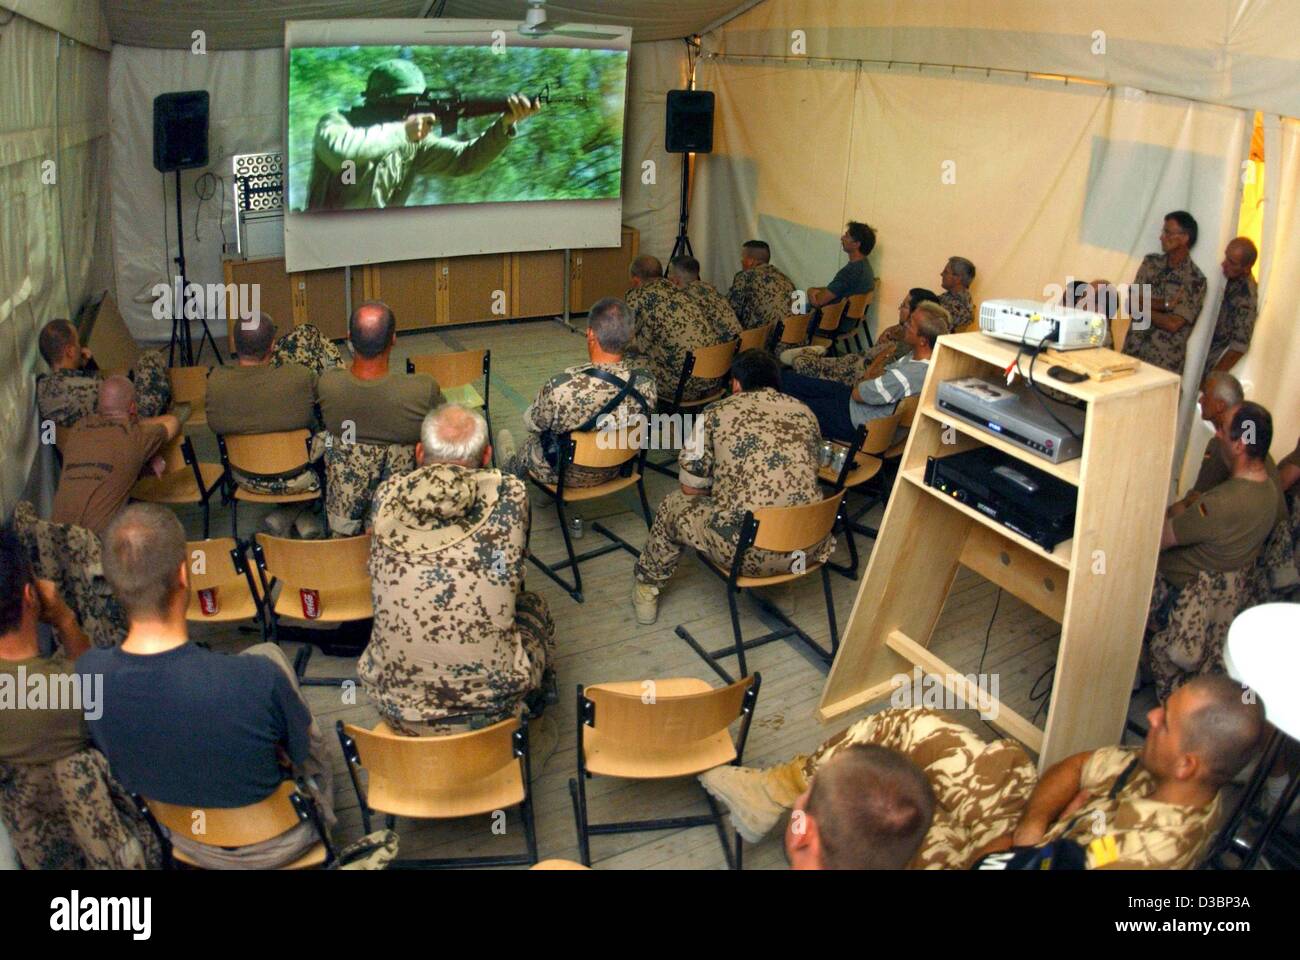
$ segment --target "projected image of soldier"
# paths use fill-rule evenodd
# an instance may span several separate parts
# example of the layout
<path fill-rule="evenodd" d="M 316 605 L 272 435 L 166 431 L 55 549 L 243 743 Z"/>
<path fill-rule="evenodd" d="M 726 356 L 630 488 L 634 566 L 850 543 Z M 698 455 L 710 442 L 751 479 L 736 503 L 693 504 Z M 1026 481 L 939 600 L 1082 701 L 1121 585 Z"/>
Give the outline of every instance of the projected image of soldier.
<path fill-rule="evenodd" d="M 480 172 L 505 150 L 521 120 L 539 111 L 541 105 L 518 93 L 497 101 L 482 101 L 469 108 L 428 95 L 427 80 L 418 66 L 404 59 L 390 59 L 379 64 L 369 75 L 362 103 L 347 112 L 333 111 L 320 118 L 314 137 L 308 210 L 375 208 L 405 205 L 417 178 L 428 176 L 462 176 Z M 460 117 L 486 114 L 500 112 L 498 121 L 473 140 L 461 141 L 432 133 L 436 123 L 447 133 Z"/>

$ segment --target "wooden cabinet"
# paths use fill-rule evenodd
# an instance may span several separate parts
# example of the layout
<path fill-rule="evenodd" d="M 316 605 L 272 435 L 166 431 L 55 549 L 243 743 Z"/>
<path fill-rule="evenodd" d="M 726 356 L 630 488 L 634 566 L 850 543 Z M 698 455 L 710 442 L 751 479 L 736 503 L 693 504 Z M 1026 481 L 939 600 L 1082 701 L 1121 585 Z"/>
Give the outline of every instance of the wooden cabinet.
<path fill-rule="evenodd" d="M 1062 625 L 1046 727 L 1040 728 L 1000 703 L 989 722 L 1038 753 L 1040 770 L 1071 754 L 1119 743 L 1139 657 L 1163 523 L 1167 477 L 1172 463 L 1179 381 L 1172 373 L 1144 364 L 1134 374 L 1112 380 L 1067 384 L 1050 377 L 1040 360 L 1035 381 L 1083 401 L 1087 409 L 1082 458 L 1054 465 L 938 409 L 935 395 L 940 382 L 971 375 L 998 380 L 1017 358 L 1016 346 L 975 332 L 942 337 L 937 345 L 879 535 L 821 700 L 819 716 L 824 721 L 890 695 L 900 674 L 910 675 L 916 665 L 968 703 L 976 699 L 968 680 L 927 648 L 959 564 L 992 581 Z M 1049 551 L 923 482 L 927 460 L 983 445 L 994 447 L 1078 488 L 1074 536 Z"/>
<path fill-rule="evenodd" d="M 630 287 L 628 267 L 638 254 L 639 232 L 625 225 L 622 229 L 622 241 L 620 247 L 608 248 L 595 248 L 572 251 L 570 266 L 570 308 L 572 312 L 585 314 L 596 301 L 608 296 L 623 297 Z"/>
<path fill-rule="evenodd" d="M 256 284 L 261 311 L 268 314 L 282 333 L 295 326 L 308 322 L 316 324 L 328 338 L 335 339 L 346 337 L 348 316 L 346 290 L 346 276 L 343 267 L 287 274 L 282 257 L 245 260 L 231 259 L 224 261 L 224 277 L 231 297 L 240 296 L 232 285 Z M 234 322 L 227 322 L 229 353 L 234 354 Z M 228 304 L 227 317 L 237 316 L 236 304 Z M 241 302 L 251 302 L 246 295 Z"/>

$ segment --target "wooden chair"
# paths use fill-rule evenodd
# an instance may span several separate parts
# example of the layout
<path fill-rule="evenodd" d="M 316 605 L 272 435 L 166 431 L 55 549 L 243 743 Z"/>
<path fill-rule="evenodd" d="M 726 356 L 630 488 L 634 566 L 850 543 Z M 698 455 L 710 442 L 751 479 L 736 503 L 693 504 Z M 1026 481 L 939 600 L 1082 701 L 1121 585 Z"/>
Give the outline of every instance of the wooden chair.
<path fill-rule="evenodd" d="M 551 499 L 555 505 L 560 528 L 566 548 L 567 559 L 554 565 L 543 563 L 530 548 L 528 557 L 536 566 L 580 603 L 584 602 L 579 563 L 622 549 L 639 558 L 640 551 L 599 522 L 593 522 L 590 528 L 612 542 L 579 555 L 575 554 L 565 511 L 565 504 L 602 498 L 636 486 L 647 528 L 651 526 L 652 518 L 644 486 L 646 448 L 606 448 L 601 445 L 599 431 L 573 431 L 559 436 L 560 457 L 557 469 L 557 483 L 553 485 L 540 482 L 530 474 L 529 480 Z M 565 484 L 571 465 L 596 469 L 619 467 L 627 470 L 626 474 L 592 487 L 572 487 Z M 569 567 L 573 572 L 573 583 L 567 583 L 558 572 Z"/>
<path fill-rule="evenodd" d="M 766 349 L 770 340 L 774 326 L 772 320 L 758 326 L 744 330 L 739 340 L 738 354 L 751 349 Z"/>
<path fill-rule="evenodd" d="M 187 542 L 186 553 L 188 559 L 190 600 L 186 615 L 187 621 L 199 623 L 229 622 L 248 619 L 257 620 L 265 640 L 267 628 L 260 598 L 246 554 L 246 545 L 230 538 L 218 538 Z M 198 592 L 207 589 L 215 590 L 218 609 L 214 614 L 205 614 L 201 609 Z"/>
<path fill-rule="evenodd" d="M 445 859 L 395 860 L 391 868 L 485 867 L 537 863 L 538 857 L 531 789 L 531 768 L 527 720 L 508 719 L 479 730 L 445 736 L 409 737 L 396 734 L 381 721 L 372 731 L 339 721 L 336 726 L 346 764 L 359 802 L 365 833 L 371 832 L 371 814 L 385 814 L 388 828 L 393 830 L 397 816 L 421 819 L 455 819 L 492 813 L 517 806 L 520 810 L 527 846 L 526 854 Z M 368 777 L 363 789 L 360 773 L 364 769 Z"/>
<path fill-rule="evenodd" d="M 286 780 L 272 793 L 259 803 L 237 808 L 205 808 L 167 803 L 133 796 L 138 809 L 154 829 L 167 852 L 166 866 L 173 868 L 178 863 L 194 868 L 199 867 L 190 857 L 174 850 L 162 828 L 203 845 L 222 848 L 243 847 L 275 838 L 304 822 L 312 822 L 320 840 L 303 855 L 279 869 L 295 870 L 325 867 L 334 861 L 335 852 L 323 827 L 317 808 L 305 789 L 291 780 Z M 201 821 L 204 830 L 197 834 L 193 828 Z"/>
<path fill-rule="evenodd" d="M 860 523 L 861 518 L 878 504 L 886 502 L 892 490 L 906 445 L 907 436 L 919 407 L 920 395 L 913 395 L 898 402 L 893 415 L 897 420 L 893 440 L 885 450 L 878 454 L 883 466 L 877 473 L 859 486 L 859 492 L 866 494 L 866 501 L 851 513 L 846 514 L 846 522 L 854 530 L 874 539 L 877 531 L 873 528 Z"/>
<path fill-rule="evenodd" d="M 837 473 L 828 466 L 819 468 L 819 479 L 837 491 L 848 491 L 862 486 L 874 478 L 884 466 L 880 455 L 891 445 L 900 417 L 896 414 L 872 420 L 859 427 L 852 442 L 846 445 L 839 441 L 831 441 L 837 446 L 846 448 L 845 464 Z M 857 579 L 859 559 L 854 536 L 854 531 L 874 539 L 879 531 L 858 522 L 861 513 L 850 517 L 844 510 L 839 530 L 843 530 L 851 561 L 846 565 L 828 562 L 827 566 L 850 579 Z"/>
<path fill-rule="evenodd" d="M 772 351 L 779 353 L 782 348 L 789 348 L 807 345 L 808 330 L 813 318 L 811 314 L 792 314 L 777 323 L 773 331 Z"/>
<path fill-rule="evenodd" d="M 811 504 L 783 507 L 769 507 L 745 513 L 738 544 L 729 570 L 723 569 L 703 553 L 696 551 L 703 564 L 725 582 L 733 632 L 734 647 L 708 651 L 680 624 L 674 630 L 725 682 L 732 683 L 734 678 L 718 664 L 718 658 L 736 655 L 741 677 L 748 675 L 745 651 L 779 640 L 798 637 L 829 665 L 838 649 L 839 639 L 828 569 L 823 563 L 809 562 L 792 567 L 792 572 L 758 577 L 745 576 L 742 572 L 745 553 L 752 547 L 782 553 L 811 549 L 822 542 L 836 527 L 844 494 L 842 490 L 824 500 Z M 798 579 L 821 569 L 831 640 L 831 650 L 824 649 L 771 602 L 754 592 L 758 588 L 773 586 Z M 744 590 L 764 612 L 781 622 L 782 628 L 747 641 L 743 639 L 739 619 L 737 598 Z"/>
<path fill-rule="evenodd" d="M 407 359 L 407 373 L 427 373 L 434 377 L 443 391 L 451 390 L 471 383 L 481 377 L 483 382 L 483 414 L 488 426 L 490 445 L 492 441 L 492 433 L 490 411 L 490 372 L 491 352 L 488 348 L 443 354 L 418 355 Z"/>
<path fill-rule="evenodd" d="M 181 434 L 165 445 L 160 454 L 165 460 L 164 474 L 160 477 L 147 476 L 137 480 L 130 492 L 131 499 L 162 504 L 200 504 L 203 516 L 203 537 L 207 540 L 210 530 L 210 497 L 223 486 L 224 469 L 220 464 L 198 462 L 191 439 Z"/>
<path fill-rule="evenodd" d="M 223 435 L 217 436 L 226 487 L 230 494 L 232 537 L 239 538 L 237 506 L 240 501 L 268 504 L 283 504 L 318 500 L 322 496 L 320 490 L 297 493 L 273 494 L 257 493 L 243 489 L 235 481 L 232 468 L 248 474 L 273 476 L 310 469 L 310 432 L 306 429 L 259 434 Z"/>
<path fill-rule="evenodd" d="M 817 309 L 817 313 L 813 315 L 813 319 L 809 333 L 809 343 L 813 345 L 833 346 L 835 335 L 839 328 L 848 303 L 844 298 Z"/>
<path fill-rule="evenodd" d="M 874 289 L 868 293 L 852 295 L 846 299 L 842 318 L 837 329 L 830 335 L 829 355 L 836 355 L 839 351 L 839 347 L 864 331 L 868 349 L 873 343 L 869 326 L 866 322 L 867 312 L 879 288 L 880 280 L 876 277 Z"/>
<path fill-rule="evenodd" d="M 370 535 L 316 540 L 300 540 L 257 534 L 252 549 L 258 571 L 264 615 L 272 639 L 279 643 L 279 621 L 281 617 L 323 623 L 343 623 L 370 619 L 374 616 L 369 571 Z M 348 682 L 342 678 L 307 678 L 303 676 L 314 647 L 306 643 L 295 661 L 295 671 L 304 686 L 336 686 Z M 308 618 L 303 611 L 303 591 L 314 591 L 318 601 L 317 616 Z"/>
<path fill-rule="evenodd" d="M 732 363 L 740 345 L 740 338 L 696 350 L 687 352 L 672 399 L 663 404 L 664 412 L 670 415 L 697 411 L 730 393 L 730 387 L 726 382 L 717 390 L 704 397 L 694 400 L 684 400 L 683 395 L 688 382 L 693 378 L 708 380 L 728 377 Z M 646 459 L 646 467 L 675 478 L 678 472 L 671 466 L 672 460 L 659 463 Z M 684 437 L 674 437 L 674 448 L 677 443 L 684 442 Z"/>
<path fill-rule="evenodd" d="M 619 682 L 577 687 L 577 777 L 569 781 L 582 865 L 591 866 L 590 836 L 714 825 L 718 833 L 729 869 L 742 868 L 742 842 L 736 834 L 734 854 L 716 800 L 701 787 L 709 807 L 710 815 L 634 821 L 590 823 L 585 781 L 595 774 L 633 780 L 656 780 L 690 777 L 724 764 L 740 765 L 760 689 L 762 677 L 757 673 L 721 688 L 713 688 L 705 681 L 693 678 Z M 739 718 L 740 728 L 733 742 L 727 728 Z"/>
<path fill-rule="evenodd" d="M 190 408 L 189 416 L 185 421 L 186 427 L 207 426 L 206 399 L 207 379 L 211 368 L 206 366 L 191 366 L 187 367 L 169 367 L 167 371 L 171 389 L 173 405 L 183 403 L 188 404 Z"/>

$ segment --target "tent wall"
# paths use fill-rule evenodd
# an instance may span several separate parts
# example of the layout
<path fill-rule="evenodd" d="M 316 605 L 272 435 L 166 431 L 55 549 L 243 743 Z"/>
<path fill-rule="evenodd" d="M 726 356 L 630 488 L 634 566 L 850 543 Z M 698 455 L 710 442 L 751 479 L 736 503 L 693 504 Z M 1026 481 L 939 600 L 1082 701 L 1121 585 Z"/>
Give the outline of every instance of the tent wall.
<path fill-rule="evenodd" d="M 151 288 L 169 277 L 176 251 L 175 174 L 160 175 L 152 166 L 152 100 L 162 92 L 199 89 L 210 91 L 209 167 L 205 169 L 220 177 L 217 194 L 200 206 L 194 188 L 206 170 L 183 170 L 181 178 L 188 280 L 199 283 L 222 282 L 223 224 L 230 251 L 235 251 L 234 216 L 231 194 L 230 165 L 233 155 L 278 150 L 282 147 L 285 98 L 282 49 L 212 50 L 201 56 L 189 52 L 117 45 L 113 47 L 110 70 L 110 110 L 114 120 L 112 135 L 112 193 L 117 297 L 122 313 L 137 339 L 166 340 L 171 322 L 153 318 Z M 634 44 L 630 58 L 624 164 L 624 221 L 640 229 L 645 249 L 669 251 L 676 231 L 680 161 L 663 153 L 664 91 L 684 84 L 686 47 L 679 41 Z M 654 163 L 649 183 L 643 172 L 646 160 Z M 218 338 L 223 332 L 220 320 L 212 326 Z"/>
<path fill-rule="evenodd" d="M 34 462 L 49 467 L 50 453 L 41 454 L 34 396 L 34 375 L 45 368 L 37 352 L 37 334 L 47 320 L 72 314 L 88 296 L 106 287 L 108 279 L 107 212 L 107 53 L 78 43 L 20 15 L 0 27 L 0 89 L 6 92 L 0 100 L 0 449 L 5 452 L 5 467 L 0 472 L 0 513 L 7 517 L 27 483 Z"/>

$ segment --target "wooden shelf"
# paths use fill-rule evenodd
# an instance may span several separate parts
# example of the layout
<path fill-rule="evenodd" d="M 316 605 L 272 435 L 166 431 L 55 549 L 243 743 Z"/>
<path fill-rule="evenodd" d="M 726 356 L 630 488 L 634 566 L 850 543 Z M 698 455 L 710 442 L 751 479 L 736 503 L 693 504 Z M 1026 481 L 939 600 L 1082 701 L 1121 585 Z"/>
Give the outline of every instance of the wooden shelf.
<path fill-rule="evenodd" d="M 925 407 L 920 413 L 982 443 L 1022 460 L 1026 463 L 1077 487 L 1081 471 L 1081 458 L 1077 457 L 1058 464 L 1027 452 L 1024 448 L 1003 439 L 995 434 L 982 430 L 977 426 L 934 407 Z"/>
<path fill-rule="evenodd" d="M 923 491 L 988 528 L 1012 541 L 1030 552 L 1068 571 L 1071 569 L 1071 560 L 1073 539 L 1066 540 L 1058 544 L 1053 551 L 1046 551 L 1039 545 L 985 515 L 924 482 L 924 468 L 914 467 L 903 471 L 899 474 L 903 479 L 915 485 Z"/>

